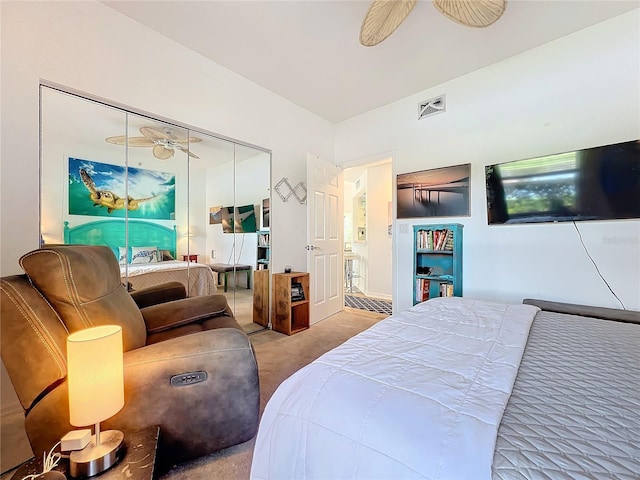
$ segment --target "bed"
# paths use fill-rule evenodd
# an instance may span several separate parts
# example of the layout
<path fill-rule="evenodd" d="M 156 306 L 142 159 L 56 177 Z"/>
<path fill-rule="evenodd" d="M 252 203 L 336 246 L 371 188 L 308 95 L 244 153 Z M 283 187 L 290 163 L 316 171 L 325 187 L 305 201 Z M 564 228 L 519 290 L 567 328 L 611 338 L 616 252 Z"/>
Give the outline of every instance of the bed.
<path fill-rule="evenodd" d="M 119 261 L 122 279 L 133 291 L 168 282 L 175 281 L 183 283 L 189 297 L 211 294 L 217 292 L 217 279 L 208 265 L 176 260 L 176 228 L 139 220 L 110 219 L 85 223 L 71 228 L 68 222 L 64 222 L 64 244 L 104 245 L 111 248 Z"/>
<path fill-rule="evenodd" d="M 527 300 L 518 306 L 453 297 L 435 298 L 384 320 L 309 364 L 281 384 L 267 404 L 258 430 L 251 471 L 251 479 L 297 478 L 348 479 L 426 478 L 431 479 L 491 479 L 638 478 L 640 459 L 640 313 Z"/>

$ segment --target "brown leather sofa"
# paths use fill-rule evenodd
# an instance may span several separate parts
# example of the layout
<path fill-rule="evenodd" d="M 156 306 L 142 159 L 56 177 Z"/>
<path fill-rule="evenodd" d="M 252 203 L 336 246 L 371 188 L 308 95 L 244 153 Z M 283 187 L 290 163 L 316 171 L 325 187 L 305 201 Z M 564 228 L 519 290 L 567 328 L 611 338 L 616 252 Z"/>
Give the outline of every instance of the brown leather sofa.
<path fill-rule="evenodd" d="M 0 278 L 1 302 L 1 356 L 25 412 L 26 431 L 36 458 L 40 457 L 74 427 L 69 422 L 66 369 L 66 336 L 74 331 L 98 325 L 115 324 L 122 326 L 124 351 L 125 407 L 113 417 L 101 423 L 101 429 L 120 429 L 126 433 L 152 425 L 160 426 L 158 459 L 164 467 L 250 440 L 257 431 L 259 411 L 259 389 L 257 365 L 252 346 L 234 318 L 223 295 L 182 298 L 184 291 L 175 285 L 130 295 L 121 283 L 118 262 L 108 247 L 72 245 L 60 245 L 38 249 L 23 256 L 19 261 L 26 274 Z M 198 384 L 175 386 L 170 381 L 175 374 L 205 371 L 208 379 Z"/>

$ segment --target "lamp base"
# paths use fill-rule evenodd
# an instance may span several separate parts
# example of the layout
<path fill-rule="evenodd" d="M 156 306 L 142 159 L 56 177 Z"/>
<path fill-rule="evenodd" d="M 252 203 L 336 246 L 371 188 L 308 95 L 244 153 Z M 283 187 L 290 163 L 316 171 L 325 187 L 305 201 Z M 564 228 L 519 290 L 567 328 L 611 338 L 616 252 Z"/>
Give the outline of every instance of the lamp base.
<path fill-rule="evenodd" d="M 96 446 L 96 436 L 93 435 L 89 444 L 81 450 L 71 452 L 70 457 L 70 475 L 73 477 L 89 477 L 94 476 L 108 469 L 119 461 L 122 457 L 124 453 L 124 435 L 121 431 L 115 430 L 108 430 L 100 433 L 100 444 Z"/>

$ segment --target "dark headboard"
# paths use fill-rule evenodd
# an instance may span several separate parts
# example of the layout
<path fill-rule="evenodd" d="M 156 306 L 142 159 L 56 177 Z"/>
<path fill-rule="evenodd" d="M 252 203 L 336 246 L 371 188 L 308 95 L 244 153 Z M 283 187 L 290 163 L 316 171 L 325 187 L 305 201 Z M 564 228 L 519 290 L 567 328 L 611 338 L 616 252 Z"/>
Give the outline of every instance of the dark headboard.
<path fill-rule="evenodd" d="M 622 322 L 640 324 L 640 312 L 631 310 L 623 310 L 611 308 L 589 306 L 548 301 L 536 299 L 524 299 L 522 303 L 536 306 L 546 311 L 591 317 Z"/>
<path fill-rule="evenodd" d="M 176 246 L 177 239 L 176 226 L 169 228 L 155 223 L 138 220 L 111 219 L 91 222 L 79 225 L 75 227 L 69 227 L 69 222 L 64 222 L 64 244 L 73 244 L 102 245 L 109 246 L 117 252 L 118 247 L 130 246 L 156 246 L 162 250 L 168 250 L 175 259 L 176 255 Z"/>

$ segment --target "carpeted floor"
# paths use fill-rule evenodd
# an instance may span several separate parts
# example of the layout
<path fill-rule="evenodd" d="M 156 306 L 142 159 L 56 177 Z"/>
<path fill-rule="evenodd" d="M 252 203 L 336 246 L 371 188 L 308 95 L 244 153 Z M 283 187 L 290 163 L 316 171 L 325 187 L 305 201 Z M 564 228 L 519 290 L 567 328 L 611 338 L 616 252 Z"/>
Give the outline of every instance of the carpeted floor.
<path fill-rule="evenodd" d="M 304 366 L 317 358 L 327 351 L 341 344 L 353 336 L 368 328 L 387 316 L 382 314 L 351 310 L 341 312 L 313 325 L 308 329 L 290 337 L 270 330 L 255 334 L 250 337 L 255 350 L 259 369 L 261 398 L 260 413 L 264 410 L 265 405 L 282 381 Z M 177 466 L 170 471 L 161 476 L 159 480 L 182 480 L 205 479 L 246 480 L 249 476 L 255 438 L 250 441 L 224 450 L 191 462 Z"/>
<path fill-rule="evenodd" d="M 392 302 L 383 300 L 354 295 L 345 294 L 345 306 L 352 308 L 389 315 L 392 315 Z"/>
<path fill-rule="evenodd" d="M 323 354 L 376 323 L 388 315 L 356 310 L 345 310 L 313 325 L 308 329 L 292 336 L 288 336 L 269 330 L 251 335 L 250 339 L 254 347 L 259 369 L 260 391 L 260 412 L 263 412 L 267 402 L 281 382 L 298 370 Z M 249 477 L 255 438 L 247 442 L 190 462 L 176 466 L 168 472 L 159 472 L 158 480 L 187 480 L 204 479 L 247 480 Z M 0 480 L 8 480 L 14 472 L 10 471 L 0 477 Z M 11 441 L 8 437 L 2 440 Z"/>

